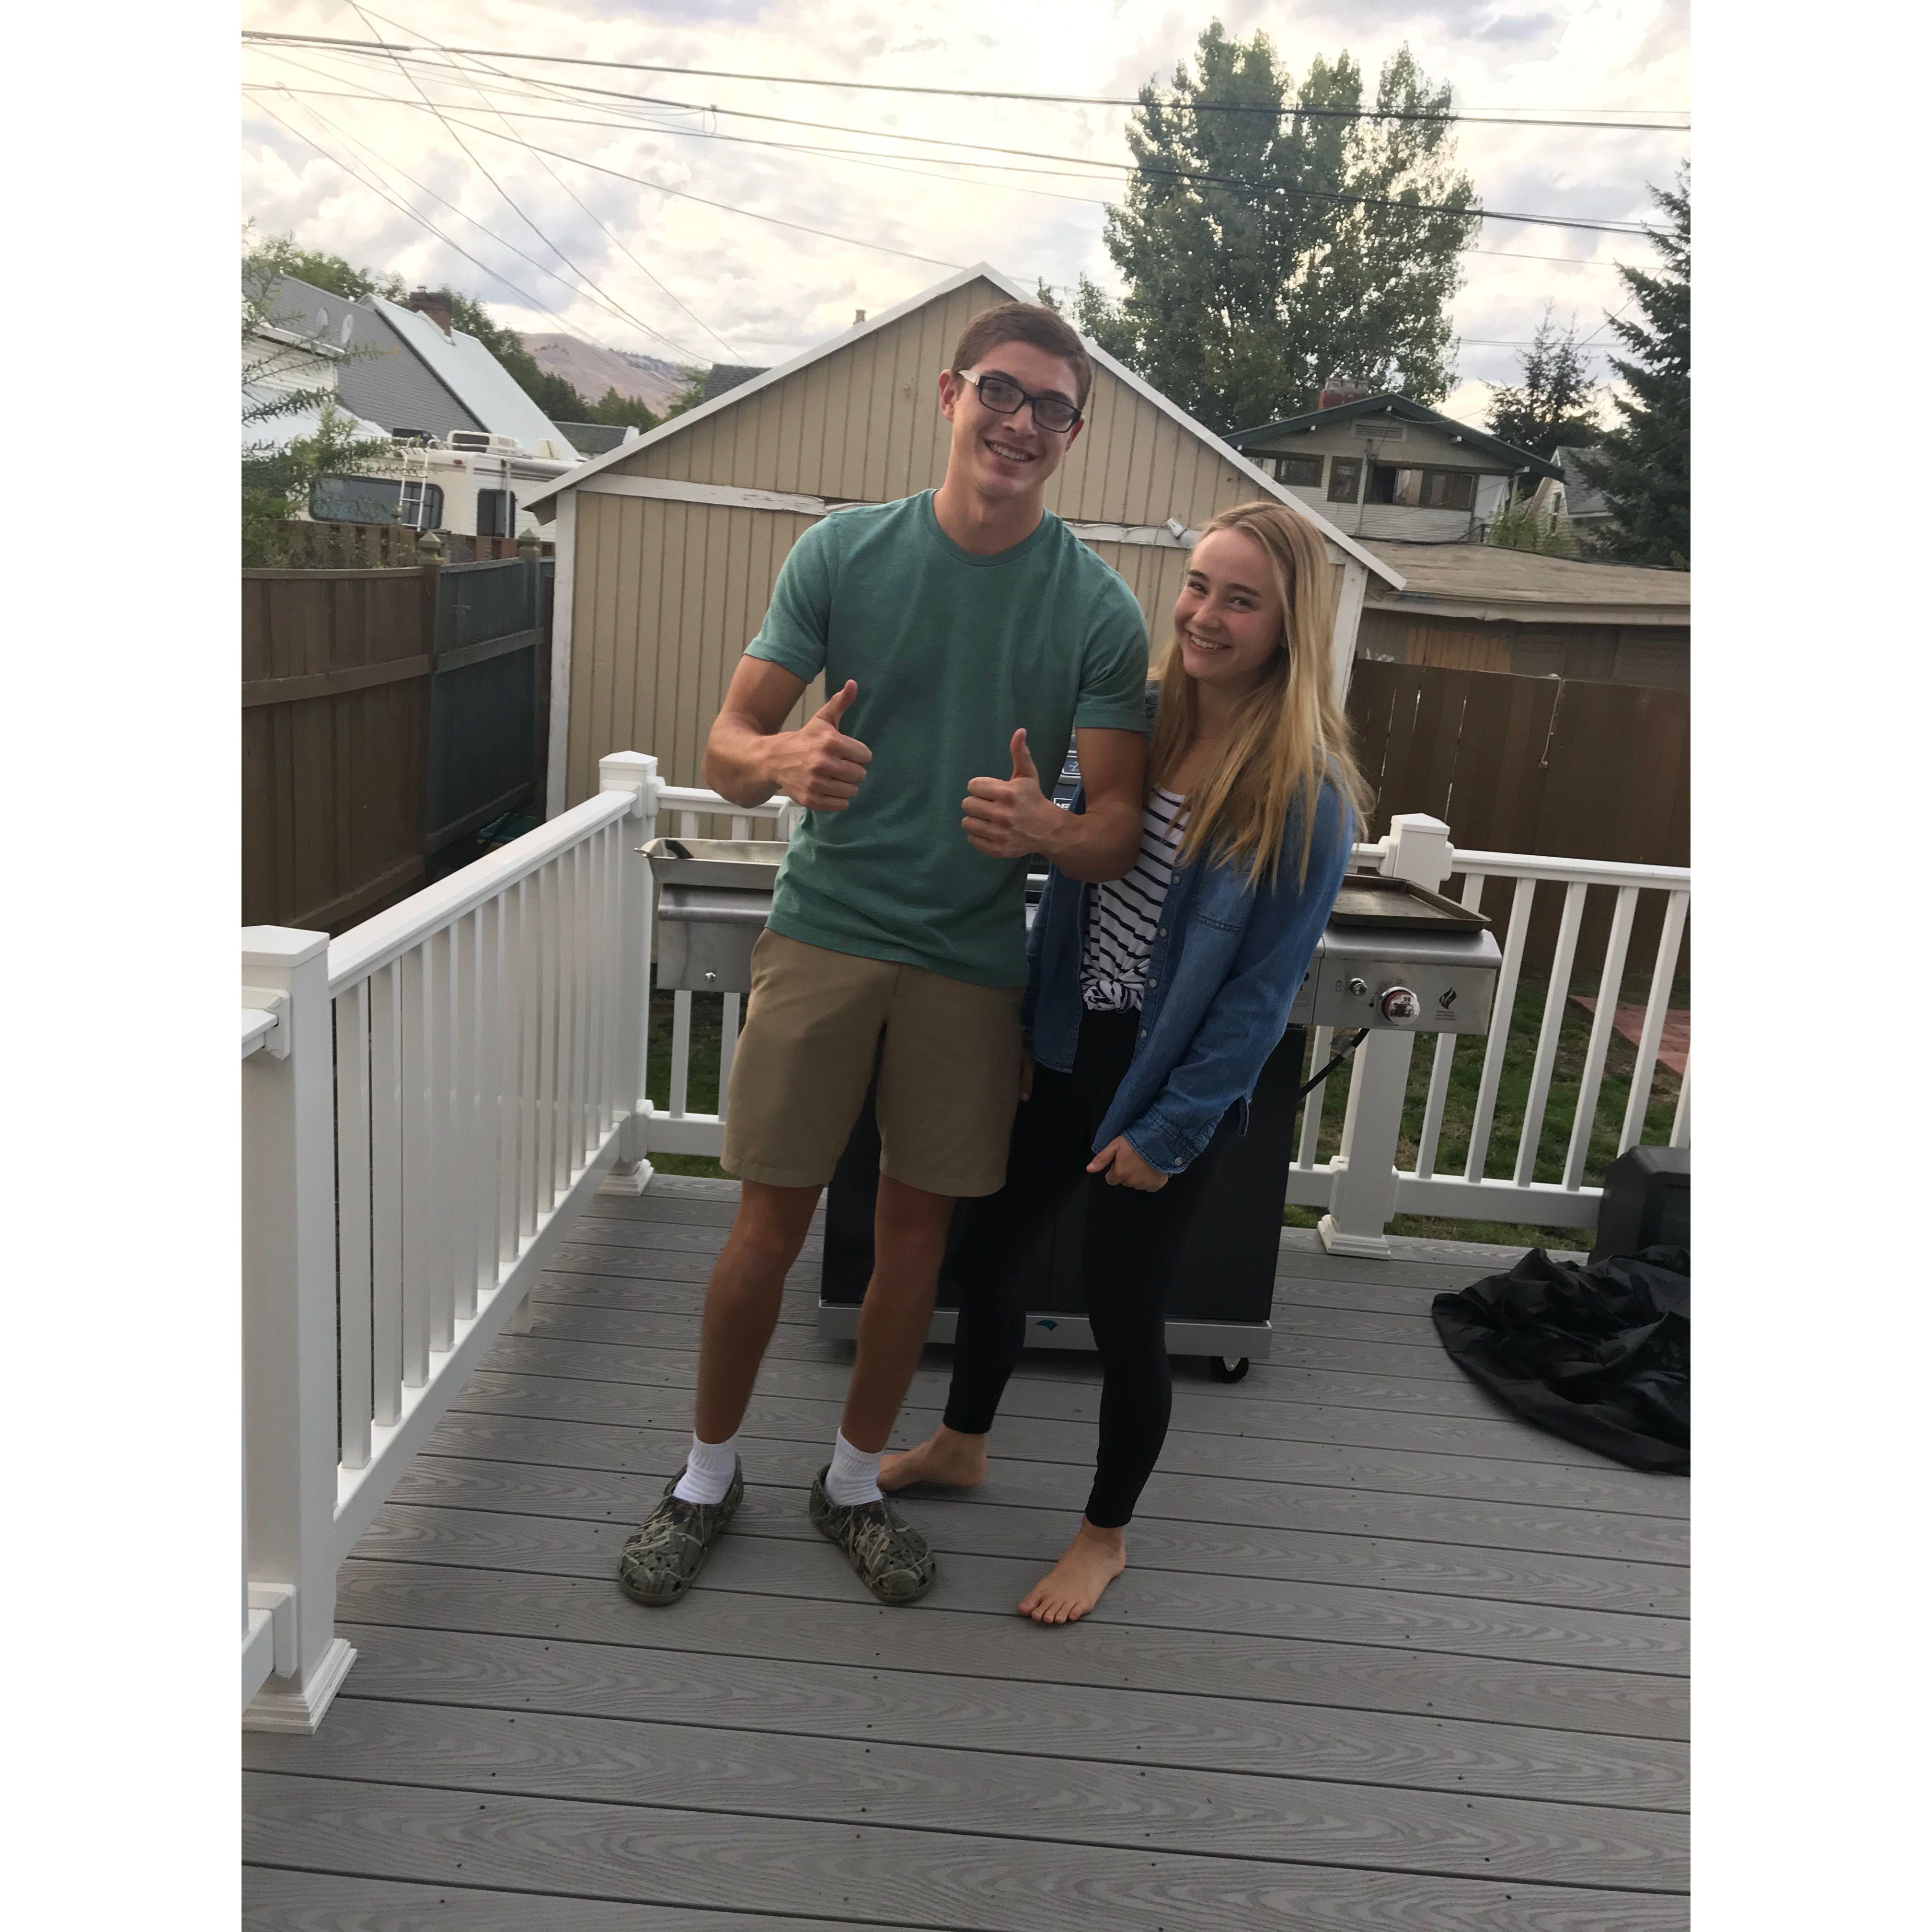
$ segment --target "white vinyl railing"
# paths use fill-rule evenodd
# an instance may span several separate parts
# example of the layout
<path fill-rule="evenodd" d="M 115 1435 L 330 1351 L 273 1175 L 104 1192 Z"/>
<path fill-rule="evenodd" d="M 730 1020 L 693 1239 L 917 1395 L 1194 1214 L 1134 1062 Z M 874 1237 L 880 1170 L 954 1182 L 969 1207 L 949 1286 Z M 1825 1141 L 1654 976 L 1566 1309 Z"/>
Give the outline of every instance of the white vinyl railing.
<path fill-rule="evenodd" d="M 354 1655 L 334 1630 L 334 1573 L 448 1402 L 522 1304 L 531 1283 L 583 1202 L 614 1174 L 634 1187 L 650 1176 L 638 1132 L 651 904 L 646 842 L 658 790 L 653 759 L 625 752 L 602 761 L 599 795 L 338 938 L 266 927 L 244 932 L 244 1702 L 247 1722 L 261 1729 L 313 1729 Z"/>
<path fill-rule="evenodd" d="M 1318 1088 L 1304 1111 L 1287 1190 L 1289 1202 L 1328 1208 L 1323 1237 L 1337 1252 L 1386 1253 L 1386 1225 L 1395 1213 L 1585 1228 L 1594 1226 L 1601 1189 L 1582 1182 L 1635 918 L 1646 894 L 1663 898 L 1661 929 L 1618 1146 L 1619 1153 L 1641 1140 L 1690 901 L 1689 869 L 1454 849 L 1441 822 L 1414 814 L 1399 817 L 1388 837 L 1354 848 L 1353 868 L 1411 878 L 1435 890 L 1460 876 L 1462 903 L 1490 916 L 1503 955 L 1491 1030 L 1486 1036 L 1436 1036 L 1414 1168 L 1396 1166 L 1414 1035 L 1378 1032 L 1357 1054 L 1351 1071 L 1340 1150 L 1328 1160 L 1318 1158 L 1329 1086 Z M 722 1147 L 724 1097 L 740 1018 L 739 996 L 674 994 L 668 1112 L 646 1109 L 643 1131 L 649 1149 L 716 1157 Z M 1616 896 L 1604 955 L 1594 964 L 1597 1004 L 1560 1181 L 1535 1180 L 1536 1154 L 1546 1126 L 1562 1023 L 1576 970 L 1577 941 L 1591 893 Z M 1532 914 L 1542 894 L 1562 892 L 1564 903 L 1537 1039 L 1524 1118 L 1504 1174 L 1490 1174 L 1496 1109 Z M 700 822 L 730 818 L 732 837 L 747 837 L 752 819 L 778 820 L 783 836 L 796 808 L 776 798 L 748 813 L 699 788 L 662 788 L 662 808 L 679 811 L 678 833 L 696 836 Z M 1483 1055 L 1471 1142 L 1458 1174 L 1439 1172 L 1438 1162 L 1452 1066 L 1457 1053 Z M 719 1112 L 692 1112 L 688 1106 L 694 997 L 720 999 Z M 1690 1124 L 1688 1068 L 1670 1139 L 1688 1146 Z M 1323 1064 L 1333 1051 L 1330 1028 L 1312 1035 L 1311 1065 Z"/>
<path fill-rule="evenodd" d="M 1330 1208 L 1323 1234 L 1343 1251 L 1372 1252 L 1389 1214 L 1398 1213 L 1593 1228 L 1602 1190 L 1583 1182 L 1634 928 L 1645 896 L 1660 902 L 1658 938 L 1618 1143 L 1619 1154 L 1642 1141 L 1690 905 L 1689 868 L 1454 849 L 1437 820 L 1402 818 L 1379 846 L 1358 848 L 1358 862 L 1439 889 L 1454 874 L 1463 880 L 1460 903 L 1486 914 L 1498 936 L 1502 963 L 1487 1036 L 1436 1035 L 1412 1168 L 1396 1167 L 1395 1135 L 1361 1136 L 1360 1088 L 1385 1102 L 1393 1090 L 1394 1132 L 1399 1132 L 1412 1039 L 1378 1034 L 1363 1049 L 1351 1081 L 1340 1152 L 1328 1162 L 1317 1160 L 1326 1090 L 1318 1088 L 1305 1111 L 1287 1197 L 1292 1202 Z M 1534 1175 L 1546 1127 L 1563 1022 L 1577 974 L 1579 938 L 1592 893 L 1613 896 L 1602 953 L 1594 963 L 1595 1005 L 1559 1180 L 1538 1181 Z M 1516 1004 L 1531 918 L 1542 894 L 1562 892 L 1562 906 L 1522 1118 L 1505 1172 L 1491 1173 L 1496 1108 L 1509 1042 L 1516 1028 Z M 1437 1165 L 1452 1070 L 1458 1052 L 1483 1056 L 1468 1142 L 1459 1173 L 1442 1173 Z M 1335 1210 L 1348 1169 L 1372 1166 L 1387 1206 L 1378 1225 L 1371 1214 L 1346 1224 Z M 1673 1147 L 1690 1143 L 1690 1081 L 1688 1060 L 1668 1139 Z M 1312 1045 L 1316 1064 L 1328 1057 L 1328 1030 L 1318 1030 Z"/>
<path fill-rule="evenodd" d="M 788 836 L 797 809 L 781 798 L 739 808 L 710 791 L 662 785 L 652 758 L 626 752 L 602 760 L 598 795 L 340 937 L 262 927 L 242 934 L 244 1330 L 242 1688 L 245 1722 L 262 1729 L 313 1729 L 354 1657 L 334 1628 L 337 1570 L 455 1394 L 524 1305 L 532 1282 L 592 1192 L 645 1186 L 653 1150 L 717 1156 L 740 1001 L 723 995 L 718 1113 L 688 1110 L 693 994 L 674 994 L 667 1110 L 646 1098 L 652 892 L 644 847 L 669 810 L 686 837 L 708 821 L 741 838 L 758 827 Z M 1383 1230 L 1396 1210 L 1589 1226 L 1599 1192 L 1580 1180 L 1640 895 L 1661 891 L 1666 901 L 1621 1144 L 1640 1137 L 1688 905 L 1688 872 L 1452 850 L 1440 822 L 1411 815 L 1356 861 L 1434 887 L 1460 874 L 1465 902 L 1506 920 L 1496 1022 L 1486 1041 L 1437 1040 L 1414 1169 L 1395 1167 L 1413 1036 L 1376 1034 L 1353 1062 L 1340 1153 L 1319 1162 L 1320 1102 L 1306 1115 L 1288 1198 L 1327 1204 L 1322 1238 L 1337 1252 L 1387 1252 Z M 1487 1174 L 1499 1084 L 1531 913 L 1538 891 L 1562 890 L 1563 908 L 1522 1131 L 1508 1175 Z M 1616 895 L 1562 1180 L 1533 1179 L 1588 892 Z M 1484 1053 L 1472 1143 L 1459 1175 L 1438 1172 L 1444 1104 L 1456 1053 Z M 1688 1142 L 1688 1076 L 1671 1138 Z"/>

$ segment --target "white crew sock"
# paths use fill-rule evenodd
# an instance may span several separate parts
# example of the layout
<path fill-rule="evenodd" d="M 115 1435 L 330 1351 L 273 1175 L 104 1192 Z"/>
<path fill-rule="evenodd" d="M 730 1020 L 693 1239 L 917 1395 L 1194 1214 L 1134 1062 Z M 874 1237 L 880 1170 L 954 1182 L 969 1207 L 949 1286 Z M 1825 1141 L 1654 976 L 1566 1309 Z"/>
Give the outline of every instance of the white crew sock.
<path fill-rule="evenodd" d="M 694 1435 L 686 1468 L 673 1492 L 680 1500 L 704 1505 L 714 1505 L 722 1502 L 730 1486 L 738 1462 L 738 1438 L 736 1435 L 722 1444 L 706 1444 Z"/>
<path fill-rule="evenodd" d="M 882 1452 L 866 1453 L 856 1448 L 840 1432 L 836 1434 L 832 1459 L 824 1481 L 829 1500 L 837 1507 L 849 1507 L 881 1500 L 882 1494 L 877 1478 Z"/>

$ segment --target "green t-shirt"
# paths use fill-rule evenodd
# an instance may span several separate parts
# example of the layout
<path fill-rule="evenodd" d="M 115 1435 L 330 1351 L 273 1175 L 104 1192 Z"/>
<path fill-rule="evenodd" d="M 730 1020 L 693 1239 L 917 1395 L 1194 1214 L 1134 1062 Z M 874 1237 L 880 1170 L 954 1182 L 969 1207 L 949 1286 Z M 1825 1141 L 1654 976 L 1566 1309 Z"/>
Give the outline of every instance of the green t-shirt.
<path fill-rule="evenodd" d="M 969 554 L 940 530 L 928 492 L 892 503 L 838 511 L 807 530 L 785 560 L 764 626 L 747 651 L 808 680 L 824 670 L 829 692 L 855 679 L 859 689 L 839 728 L 868 746 L 872 758 L 856 795 L 843 812 L 807 812 L 794 836 L 776 884 L 770 926 L 790 938 L 832 950 L 915 964 L 962 980 L 997 987 L 1024 984 L 1024 860 L 998 860 L 972 849 L 961 826 L 969 779 L 1011 776 L 1011 734 L 1022 725 L 1045 790 L 1052 791 L 1076 726 L 1144 731 L 1148 644 L 1141 609 L 1124 580 L 1049 513 L 1022 543 L 994 556 Z"/>

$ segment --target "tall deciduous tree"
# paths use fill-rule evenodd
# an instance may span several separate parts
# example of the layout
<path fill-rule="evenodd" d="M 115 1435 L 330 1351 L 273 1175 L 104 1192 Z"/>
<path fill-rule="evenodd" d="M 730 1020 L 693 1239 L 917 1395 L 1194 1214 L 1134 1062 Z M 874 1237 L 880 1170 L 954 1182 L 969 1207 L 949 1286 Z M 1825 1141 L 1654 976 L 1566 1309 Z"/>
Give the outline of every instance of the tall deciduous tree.
<path fill-rule="evenodd" d="M 1611 361 L 1629 392 L 1614 399 L 1620 419 L 1582 466 L 1587 479 L 1603 490 L 1612 513 L 1612 527 L 1594 537 L 1599 554 L 1625 561 L 1688 568 L 1690 562 L 1690 192 L 1688 165 L 1681 170 L 1675 188 L 1651 190 L 1665 218 L 1660 226 L 1646 229 L 1664 259 L 1657 274 L 1619 264 L 1618 272 L 1642 319 L 1616 315 L 1609 325 L 1631 353 Z"/>
<path fill-rule="evenodd" d="M 1106 244 L 1127 286 L 1117 302 L 1083 277 L 1076 304 L 1080 326 L 1096 340 L 1210 425 L 1226 431 L 1314 407 L 1325 378 L 1336 371 L 1429 404 L 1445 395 L 1452 380 L 1453 346 L 1445 304 L 1460 281 L 1460 254 L 1477 229 L 1472 183 L 1455 167 L 1454 136 L 1444 122 L 1334 118 L 1296 111 L 1315 107 L 1446 113 L 1451 90 L 1430 86 L 1405 46 L 1384 65 L 1372 104 L 1364 104 L 1361 72 L 1348 56 L 1314 62 L 1297 89 L 1264 34 L 1231 40 L 1217 20 L 1199 38 L 1196 73 L 1178 65 L 1170 92 L 1144 87 L 1127 133 L 1136 168 L 1123 204 L 1108 212 Z"/>
<path fill-rule="evenodd" d="M 1492 392 L 1487 426 L 1492 435 L 1549 460 L 1558 446 L 1593 445 L 1601 431 L 1593 410 L 1597 387 L 1589 379 L 1587 356 L 1577 340 L 1575 320 L 1560 333 L 1555 326 L 1552 305 L 1546 304 L 1530 347 L 1519 352 L 1522 380 L 1517 386 L 1498 386 Z"/>

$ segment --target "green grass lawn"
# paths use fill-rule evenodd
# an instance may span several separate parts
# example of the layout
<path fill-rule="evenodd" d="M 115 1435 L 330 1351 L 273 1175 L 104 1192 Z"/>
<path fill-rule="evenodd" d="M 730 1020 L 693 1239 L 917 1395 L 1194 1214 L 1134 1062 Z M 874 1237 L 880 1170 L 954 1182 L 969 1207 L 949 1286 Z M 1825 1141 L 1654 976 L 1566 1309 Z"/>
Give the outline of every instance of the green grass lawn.
<path fill-rule="evenodd" d="M 1547 986 L 1546 976 L 1524 973 L 1520 980 L 1485 1164 L 1485 1177 L 1504 1178 L 1513 1173 Z M 1565 1009 L 1534 1175 L 1538 1180 L 1560 1181 L 1591 1029 L 1591 1016 L 1572 1004 Z M 1466 1162 L 1487 1041 L 1473 1037 L 1460 1040 L 1453 1060 L 1436 1165 L 1438 1174 L 1460 1174 Z M 1588 1247 L 1586 1230 L 1399 1214 L 1390 1224 L 1390 1233 L 1516 1245 Z M 1583 1180 L 1600 1186 L 1616 1151 L 1636 1057 L 1635 1048 L 1613 1035 L 1598 1098 Z M 694 994 L 687 1106 L 693 1113 L 716 1112 L 722 1000 Z M 1397 1164 L 1413 1168 L 1435 1051 L 1433 1036 L 1419 1038 L 1413 1053 Z M 656 1107 L 668 1106 L 673 995 L 662 992 L 652 996 L 648 1094 Z M 1646 1117 L 1646 1141 L 1667 1140 L 1678 1091 L 1678 1079 L 1660 1063 L 1654 1076 Z M 1329 1078 L 1317 1151 L 1322 1160 L 1337 1151 L 1350 1073 L 1346 1066 Z M 652 1154 L 652 1165 L 666 1173 L 723 1177 L 717 1162 L 700 1156 Z M 1627 976 L 1622 1000 L 1640 1005 L 1648 997 L 1648 968 Z M 1292 1205 L 1283 1209 L 1285 1226 L 1312 1228 L 1323 1210 Z M 1689 1006 L 1688 976 L 1673 988 L 1672 1006 Z"/>
<path fill-rule="evenodd" d="M 1548 986 L 1547 976 L 1525 971 L 1520 978 L 1484 1169 L 1485 1178 L 1507 1178 L 1514 1173 Z M 1591 1015 L 1566 1002 L 1534 1172 L 1538 1181 L 1561 1181 L 1592 1023 Z M 1460 1040 L 1452 1062 L 1435 1166 L 1440 1175 L 1460 1174 L 1466 1165 L 1488 1040 L 1474 1037 Z M 1635 1048 L 1614 1034 L 1610 1044 L 1583 1170 L 1585 1185 L 1601 1185 L 1614 1159 L 1636 1056 Z M 1587 1230 L 1400 1214 L 1390 1223 L 1390 1233 L 1520 1245 L 1588 1246 Z M 1424 1036 L 1415 1042 L 1406 1094 L 1396 1164 L 1405 1169 L 1414 1166 L 1435 1052 L 1435 1038 Z M 1643 1140 L 1667 1141 L 1681 1083 L 1660 1061 L 1652 1082 Z M 1318 1147 L 1318 1158 L 1328 1159 L 1338 1150 L 1350 1070 L 1330 1076 Z M 1621 1003 L 1641 1004 L 1648 998 L 1649 973 L 1647 968 L 1626 976 Z M 1312 1228 L 1321 1217 L 1321 1209 L 1290 1206 L 1283 1211 L 1286 1225 Z M 1671 1005 L 1688 1008 L 1690 994 L 1688 976 L 1673 987 Z"/>

